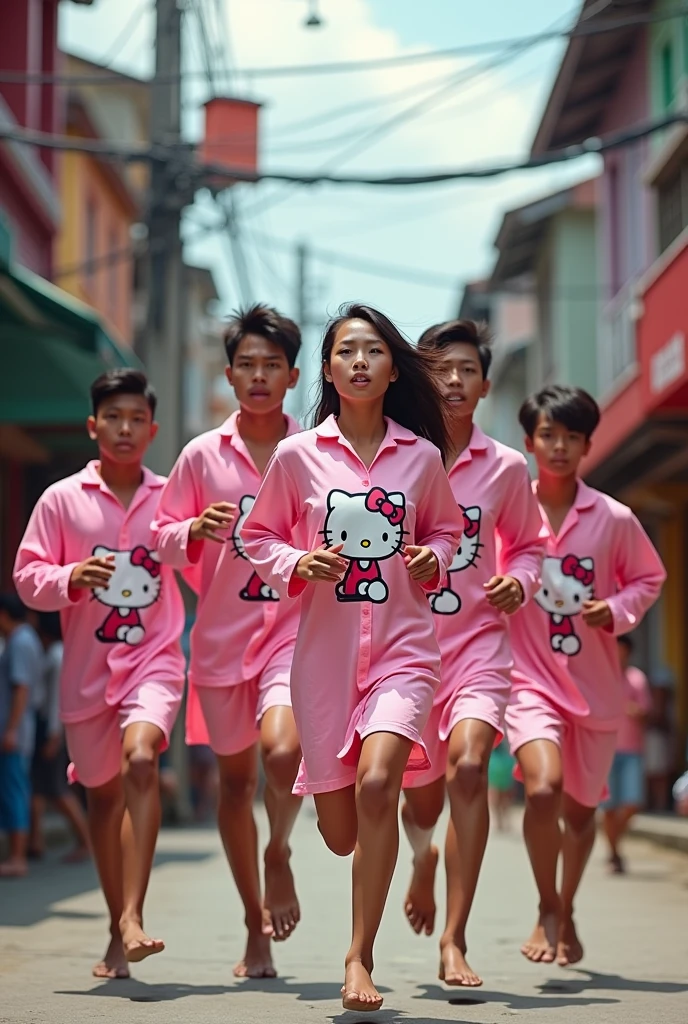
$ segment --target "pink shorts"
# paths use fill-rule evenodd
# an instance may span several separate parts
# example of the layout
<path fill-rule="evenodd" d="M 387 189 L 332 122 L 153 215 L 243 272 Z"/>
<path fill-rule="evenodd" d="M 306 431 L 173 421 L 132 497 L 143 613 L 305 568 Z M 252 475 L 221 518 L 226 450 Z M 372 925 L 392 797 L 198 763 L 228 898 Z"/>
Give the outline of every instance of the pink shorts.
<path fill-rule="evenodd" d="M 405 780 L 432 767 L 421 734 L 432 709 L 434 693 L 434 679 L 414 677 L 391 677 L 378 682 L 358 701 L 352 712 L 342 708 L 342 715 L 321 715 L 315 694 L 300 707 L 295 700 L 295 716 L 304 754 L 293 789 L 295 795 L 317 794 L 345 788 L 355 783 L 361 747 L 364 739 L 373 733 L 387 732 L 407 738 L 413 743 L 407 766 Z M 324 687 L 318 695 L 330 707 L 331 696 Z"/>
<path fill-rule="evenodd" d="M 121 772 L 123 730 L 135 723 L 147 723 L 158 727 L 163 732 L 164 740 L 161 750 L 166 749 L 181 701 L 183 687 L 161 682 L 149 681 L 138 686 L 116 706 L 107 708 L 96 716 L 80 722 L 65 723 L 66 742 L 71 762 L 68 772 L 69 782 L 79 782 L 87 788 L 96 788 L 104 785 Z"/>
<path fill-rule="evenodd" d="M 209 745 L 217 756 L 227 756 L 237 754 L 253 746 L 260 738 L 260 722 L 267 709 L 280 706 L 291 707 L 290 679 L 291 661 L 278 660 L 267 666 L 260 676 L 233 686 L 189 686 L 187 697 L 186 722 L 186 742 L 190 745 Z"/>
<path fill-rule="evenodd" d="M 508 675 L 493 672 L 485 674 L 461 684 L 460 688 L 443 700 L 435 703 L 423 734 L 423 738 L 431 764 L 429 771 L 416 774 L 409 779 L 405 788 L 421 788 L 434 782 L 446 773 L 449 739 L 454 728 L 460 722 L 471 718 L 486 723 L 496 730 L 495 746 L 503 739 L 503 724 L 505 711 L 511 690 L 511 681 Z"/>
<path fill-rule="evenodd" d="M 519 688 L 513 691 L 511 702 L 506 713 L 507 734 L 511 750 L 514 756 L 524 744 L 537 740 L 549 740 L 557 745 L 561 751 L 563 775 L 563 790 L 584 807 L 596 807 L 605 798 L 607 781 L 616 749 L 617 731 L 603 731 L 587 727 L 584 719 L 566 712 L 549 701 L 546 696 L 532 689 Z M 522 781 L 520 769 L 516 768 L 515 777 Z"/>

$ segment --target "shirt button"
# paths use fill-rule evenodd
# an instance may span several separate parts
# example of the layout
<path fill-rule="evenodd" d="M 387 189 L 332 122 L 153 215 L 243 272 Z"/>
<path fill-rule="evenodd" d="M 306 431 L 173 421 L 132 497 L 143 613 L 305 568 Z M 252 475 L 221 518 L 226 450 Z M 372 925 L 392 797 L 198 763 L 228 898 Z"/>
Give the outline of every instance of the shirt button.
<path fill-rule="evenodd" d="M 370 479 L 364 479 L 362 482 L 363 486 L 369 486 L 370 481 L 368 480 Z"/>

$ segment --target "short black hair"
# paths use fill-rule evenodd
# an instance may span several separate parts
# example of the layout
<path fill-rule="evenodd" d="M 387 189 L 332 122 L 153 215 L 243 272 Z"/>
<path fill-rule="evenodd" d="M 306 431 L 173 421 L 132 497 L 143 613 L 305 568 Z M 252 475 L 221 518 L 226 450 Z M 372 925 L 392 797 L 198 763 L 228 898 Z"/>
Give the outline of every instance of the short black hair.
<path fill-rule="evenodd" d="M 542 413 L 546 420 L 563 424 L 568 430 L 583 434 L 588 441 L 600 422 L 600 409 L 594 398 L 586 391 L 578 387 L 551 385 L 528 397 L 524 402 L 519 412 L 519 421 L 526 435 L 532 439 Z"/>
<path fill-rule="evenodd" d="M 59 612 L 40 612 L 38 619 L 38 628 L 39 632 L 52 641 L 58 641 L 62 639 L 61 623 Z"/>
<path fill-rule="evenodd" d="M 140 395 L 145 397 L 154 418 L 157 405 L 157 396 L 152 386 L 143 372 L 128 368 L 115 368 L 107 371 L 97 378 L 91 386 L 91 400 L 93 416 L 96 416 L 100 405 L 108 398 L 118 395 Z"/>
<path fill-rule="evenodd" d="M 461 343 L 472 345 L 477 351 L 484 380 L 487 380 L 492 361 L 492 351 L 490 345 L 490 338 L 486 324 L 466 319 L 458 319 L 434 325 L 425 330 L 418 340 L 418 347 L 427 351 L 440 350 L 452 344 Z"/>
<path fill-rule="evenodd" d="M 633 651 L 635 645 L 633 640 L 630 634 L 623 634 L 617 637 L 617 642 L 622 645 L 628 648 L 629 651 Z"/>
<path fill-rule="evenodd" d="M 25 621 L 29 611 L 15 592 L 11 592 L 0 593 L 0 611 L 5 612 L 12 621 L 19 623 Z"/>
<path fill-rule="evenodd" d="M 255 304 L 247 309 L 234 311 L 224 332 L 224 343 L 228 361 L 231 366 L 241 341 L 249 334 L 258 335 L 282 349 L 286 357 L 290 368 L 294 367 L 301 345 L 301 332 L 296 323 L 268 305 Z"/>

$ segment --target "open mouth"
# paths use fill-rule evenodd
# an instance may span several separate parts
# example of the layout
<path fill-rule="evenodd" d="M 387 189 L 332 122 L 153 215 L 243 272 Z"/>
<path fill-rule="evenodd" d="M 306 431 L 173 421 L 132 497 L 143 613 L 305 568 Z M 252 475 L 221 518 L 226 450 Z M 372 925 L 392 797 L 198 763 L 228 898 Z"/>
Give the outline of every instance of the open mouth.
<path fill-rule="evenodd" d="M 363 387 L 370 383 L 370 378 L 363 374 L 357 374 L 352 377 L 351 382 L 354 386 L 359 387 Z"/>

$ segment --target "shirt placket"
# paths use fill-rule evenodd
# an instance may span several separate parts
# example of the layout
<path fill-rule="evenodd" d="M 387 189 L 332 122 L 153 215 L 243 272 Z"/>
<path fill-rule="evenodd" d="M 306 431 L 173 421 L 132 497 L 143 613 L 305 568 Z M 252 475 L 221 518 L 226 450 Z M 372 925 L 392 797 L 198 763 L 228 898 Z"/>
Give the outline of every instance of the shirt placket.
<path fill-rule="evenodd" d="M 368 601 L 363 601 L 360 607 L 360 630 L 356 677 L 358 691 L 365 691 L 367 687 L 371 660 L 372 644 L 372 615 L 373 605 Z M 360 462 L 363 472 L 361 479 L 361 486 L 367 489 L 370 485 L 370 472 Z"/>
<path fill-rule="evenodd" d="M 108 498 L 116 507 L 116 514 L 121 518 L 118 533 L 118 549 L 122 551 L 131 550 L 131 518 L 136 506 L 140 503 L 138 493 L 134 498 L 128 509 L 124 508 L 112 492 L 106 490 Z M 111 671 L 106 687 L 106 701 L 110 703 L 118 698 L 116 677 Z M 114 644 L 108 655 L 108 662 L 110 666 L 110 654 L 116 658 L 120 644 Z"/>

